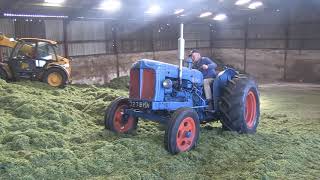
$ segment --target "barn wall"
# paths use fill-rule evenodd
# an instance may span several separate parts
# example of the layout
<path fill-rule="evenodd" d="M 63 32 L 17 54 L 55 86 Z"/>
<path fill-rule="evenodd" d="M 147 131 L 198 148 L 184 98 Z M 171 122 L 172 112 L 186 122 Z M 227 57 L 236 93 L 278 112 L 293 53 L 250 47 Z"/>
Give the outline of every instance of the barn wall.
<path fill-rule="evenodd" d="M 222 60 L 222 61 L 250 74 L 262 82 L 287 81 L 320 83 L 320 72 L 319 68 L 320 58 L 320 37 L 318 32 L 320 31 L 319 13 L 313 12 L 301 12 L 293 9 L 288 12 L 275 11 L 271 13 L 262 13 L 242 19 L 242 21 L 233 21 L 215 24 L 213 35 L 213 56 Z M 304 14 L 298 17 L 297 14 Z"/>
<path fill-rule="evenodd" d="M 88 56 L 78 57 L 74 58 L 72 63 L 73 71 L 73 82 L 83 84 L 83 83 L 88 84 L 104 84 L 112 79 L 117 77 L 117 73 L 116 68 L 117 68 L 116 57 L 115 55 L 97 55 L 93 56 Z M 158 51 L 154 53 L 152 52 L 128 53 L 119 54 L 118 56 L 120 63 L 120 76 L 124 76 L 129 75 L 129 71 L 133 63 L 140 59 L 153 59 L 154 56 L 155 59 L 160 61 L 178 65 L 179 62 L 177 57 L 178 51 L 176 50 L 171 50 L 169 51 Z M 209 48 L 200 48 L 204 55 L 209 56 L 211 51 Z"/>

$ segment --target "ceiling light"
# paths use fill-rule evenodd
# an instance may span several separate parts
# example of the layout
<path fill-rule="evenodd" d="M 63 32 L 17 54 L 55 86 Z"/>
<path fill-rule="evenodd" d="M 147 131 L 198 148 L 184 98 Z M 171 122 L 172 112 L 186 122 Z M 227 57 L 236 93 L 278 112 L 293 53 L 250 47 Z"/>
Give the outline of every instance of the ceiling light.
<path fill-rule="evenodd" d="M 59 4 L 45 3 L 44 2 L 43 6 L 58 7 L 61 7 L 63 5 Z"/>
<path fill-rule="evenodd" d="M 181 14 L 181 15 L 176 16 L 178 17 L 185 17 L 187 15 L 185 14 Z"/>
<path fill-rule="evenodd" d="M 149 9 L 144 13 L 149 14 L 156 14 L 160 13 L 161 9 L 159 5 L 153 5 L 149 7 Z"/>
<path fill-rule="evenodd" d="M 185 9 L 176 9 L 174 12 L 174 14 L 179 14 L 185 11 L 183 10 Z"/>
<path fill-rule="evenodd" d="M 65 0 L 46 0 L 43 2 L 47 3 L 52 4 L 60 4 L 64 3 Z"/>
<path fill-rule="evenodd" d="M 200 18 L 207 17 L 213 14 L 210 12 L 205 12 L 201 14 L 200 14 L 199 18 L 200 16 Z"/>
<path fill-rule="evenodd" d="M 106 10 L 107 11 L 114 12 L 120 9 L 121 8 L 121 4 L 120 0 L 108 0 L 104 1 L 100 6 L 100 9 Z"/>
<path fill-rule="evenodd" d="M 226 14 L 217 14 L 213 19 L 213 20 L 220 21 L 224 20 L 228 17 L 227 16 Z"/>
<path fill-rule="evenodd" d="M 238 6 L 246 4 L 252 1 L 250 0 L 240 0 L 236 1 L 235 5 L 240 5 Z"/>
<path fill-rule="evenodd" d="M 250 9 L 255 9 L 263 5 L 263 3 L 259 1 L 251 3 L 248 7 Z"/>
<path fill-rule="evenodd" d="M 18 14 L 4 13 L 3 16 L 10 17 L 30 17 L 45 18 L 68 18 L 68 16 L 61 16 L 49 15 L 33 14 Z"/>

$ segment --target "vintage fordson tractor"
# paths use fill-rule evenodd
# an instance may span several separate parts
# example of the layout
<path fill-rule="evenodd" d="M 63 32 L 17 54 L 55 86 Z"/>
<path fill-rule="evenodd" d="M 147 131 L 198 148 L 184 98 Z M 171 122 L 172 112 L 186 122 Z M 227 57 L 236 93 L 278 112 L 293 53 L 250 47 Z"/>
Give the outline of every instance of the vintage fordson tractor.
<path fill-rule="evenodd" d="M 205 99 L 203 89 L 203 76 L 201 72 L 191 68 L 192 61 L 187 61 L 189 67 L 182 67 L 182 61 L 184 57 L 183 23 L 181 26 L 181 38 L 179 39 L 180 61 L 180 66 L 173 65 L 152 60 L 143 59 L 136 62 L 132 67 L 130 71 L 130 89 L 129 98 L 119 98 L 113 101 L 108 107 L 105 114 L 105 125 L 107 129 L 119 133 L 130 133 L 137 129 L 138 119 L 155 121 L 164 124 L 166 127 L 164 141 L 165 148 L 172 154 L 188 151 L 196 146 L 199 138 L 200 123 L 216 121 L 221 121 L 223 129 L 243 133 L 255 133 L 259 122 L 260 111 L 259 94 L 255 81 L 250 77 L 237 73 L 234 69 L 228 68 L 218 74 L 212 85 L 213 97 L 213 109 L 208 109 L 208 103 Z"/>

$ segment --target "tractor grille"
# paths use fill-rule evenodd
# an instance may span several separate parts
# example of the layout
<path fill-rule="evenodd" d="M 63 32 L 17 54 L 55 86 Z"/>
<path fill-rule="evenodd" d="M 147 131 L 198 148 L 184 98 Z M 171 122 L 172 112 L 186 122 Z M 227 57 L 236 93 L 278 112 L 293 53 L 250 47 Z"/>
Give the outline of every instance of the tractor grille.
<path fill-rule="evenodd" d="M 130 92 L 129 94 L 130 98 L 139 99 L 153 100 L 155 93 L 154 84 L 155 86 L 155 75 L 154 70 L 150 69 L 131 69 L 130 74 Z"/>

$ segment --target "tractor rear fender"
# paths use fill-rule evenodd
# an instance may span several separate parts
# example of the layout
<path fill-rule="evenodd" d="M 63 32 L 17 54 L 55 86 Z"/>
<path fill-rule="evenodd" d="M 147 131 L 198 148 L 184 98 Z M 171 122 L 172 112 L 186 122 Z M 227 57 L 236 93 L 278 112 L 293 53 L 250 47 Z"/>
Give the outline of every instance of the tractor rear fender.
<path fill-rule="evenodd" d="M 228 81 L 232 79 L 234 77 L 239 74 L 236 70 L 229 68 L 227 68 L 227 69 L 219 73 L 216 78 L 213 84 L 213 95 L 214 105 L 215 111 L 218 111 L 218 105 L 219 99 L 221 96 L 222 91 L 225 86 L 227 85 Z"/>
<path fill-rule="evenodd" d="M 8 64 L 6 63 L 0 63 L 0 68 L 4 70 L 7 74 L 8 75 L 8 79 L 13 79 L 13 75 Z"/>

